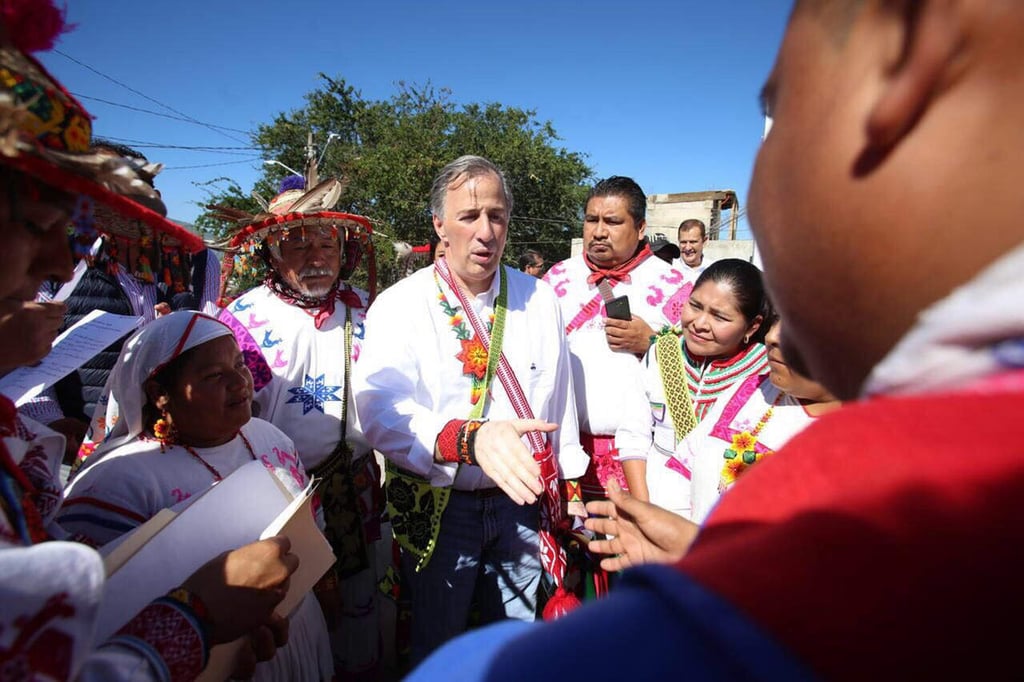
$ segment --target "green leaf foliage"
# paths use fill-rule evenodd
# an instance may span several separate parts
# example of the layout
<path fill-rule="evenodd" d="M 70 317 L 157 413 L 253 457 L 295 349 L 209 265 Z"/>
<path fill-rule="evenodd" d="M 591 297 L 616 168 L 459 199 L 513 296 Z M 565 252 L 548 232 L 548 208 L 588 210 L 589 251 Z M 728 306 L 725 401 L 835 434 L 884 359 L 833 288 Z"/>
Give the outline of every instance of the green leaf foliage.
<path fill-rule="evenodd" d="M 385 286 L 401 275 L 396 270 L 392 241 L 424 244 L 433 230 L 429 209 L 430 182 L 444 165 L 462 154 L 477 154 L 491 159 L 504 171 L 515 201 L 505 258 L 512 265 L 527 247 L 542 251 L 549 263 L 569 256 L 571 239 L 581 234 L 580 219 L 582 204 L 593 175 L 582 154 L 563 148 L 551 122 L 538 122 L 535 112 L 493 103 L 455 104 L 448 89 L 398 83 L 396 93 L 387 100 L 368 100 L 342 79 L 320 74 L 322 85 L 305 96 L 305 107 L 277 115 L 272 122 L 260 125 L 253 137 L 266 156 L 300 171 L 306 166 L 307 136 L 312 131 L 320 160 L 319 177 L 345 177 L 350 181 L 336 209 L 368 216 L 374 224 L 380 286 Z M 259 206 L 235 183 L 211 191 L 210 202 L 256 211 Z M 285 170 L 275 165 L 266 167 L 254 190 L 267 199 L 273 197 Z M 206 213 L 196 223 L 209 235 L 221 237 L 231 229 Z M 364 268 L 352 278 L 354 284 L 361 285 L 366 273 Z M 252 283 L 237 281 L 236 289 Z"/>

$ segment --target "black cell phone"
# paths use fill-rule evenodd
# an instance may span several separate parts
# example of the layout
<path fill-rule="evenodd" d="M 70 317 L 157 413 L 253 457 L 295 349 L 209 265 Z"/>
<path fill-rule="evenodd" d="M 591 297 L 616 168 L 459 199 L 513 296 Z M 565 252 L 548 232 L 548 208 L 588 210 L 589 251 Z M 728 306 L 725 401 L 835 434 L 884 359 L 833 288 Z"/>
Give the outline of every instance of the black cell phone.
<path fill-rule="evenodd" d="M 631 313 L 627 296 L 623 295 L 605 302 L 606 317 L 619 320 L 631 321 Z"/>

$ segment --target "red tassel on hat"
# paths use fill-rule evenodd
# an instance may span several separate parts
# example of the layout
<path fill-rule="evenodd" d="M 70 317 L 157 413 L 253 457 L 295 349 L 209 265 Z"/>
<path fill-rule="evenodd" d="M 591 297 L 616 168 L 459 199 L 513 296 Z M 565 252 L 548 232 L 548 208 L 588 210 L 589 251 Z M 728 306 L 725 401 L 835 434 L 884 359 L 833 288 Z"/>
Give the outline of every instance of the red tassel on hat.
<path fill-rule="evenodd" d="M 19 50 L 30 53 L 52 49 L 57 38 L 72 27 L 65 24 L 65 11 L 57 8 L 52 0 L 5 0 L 0 6 L 0 17 L 9 38 Z"/>
<path fill-rule="evenodd" d="M 582 604 L 576 595 L 559 586 L 544 607 L 542 614 L 543 620 L 553 620 L 562 617 Z"/>

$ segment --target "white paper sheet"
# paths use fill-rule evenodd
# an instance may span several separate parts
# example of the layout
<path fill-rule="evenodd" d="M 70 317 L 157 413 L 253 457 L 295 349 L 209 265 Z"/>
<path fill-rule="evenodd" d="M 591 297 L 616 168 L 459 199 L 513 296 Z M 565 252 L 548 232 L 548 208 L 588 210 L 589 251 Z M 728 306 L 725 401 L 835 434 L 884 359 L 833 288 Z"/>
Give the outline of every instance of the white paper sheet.
<path fill-rule="evenodd" d="M 286 534 L 292 542 L 292 552 L 300 557 L 300 569 L 291 577 L 288 593 L 278 610 L 283 616 L 295 607 L 334 561 L 329 545 L 315 524 L 311 510 L 311 488 L 294 500 L 260 461 L 253 461 L 239 468 L 188 506 L 132 555 L 121 567 L 108 577 L 96 624 L 97 641 L 104 641 L 151 601 L 181 584 L 198 568 L 221 553 L 276 534 Z"/>

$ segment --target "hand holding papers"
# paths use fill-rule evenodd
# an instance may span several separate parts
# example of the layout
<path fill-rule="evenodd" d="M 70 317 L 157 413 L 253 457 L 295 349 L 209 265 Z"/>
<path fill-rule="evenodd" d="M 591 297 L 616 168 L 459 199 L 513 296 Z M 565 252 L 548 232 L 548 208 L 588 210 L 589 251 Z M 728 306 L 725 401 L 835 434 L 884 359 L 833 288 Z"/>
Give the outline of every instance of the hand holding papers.
<path fill-rule="evenodd" d="M 291 552 L 299 556 L 299 569 L 290 577 L 288 594 L 275 610 L 281 615 L 288 615 L 335 560 L 328 543 L 316 526 L 311 508 L 312 484 L 294 499 L 260 461 L 254 461 L 238 469 L 168 520 L 169 512 L 158 515 L 132 533 L 107 558 L 108 578 L 97 624 L 97 636 L 106 639 L 151 601 L 185 582 L 188 577 L 213 557 L 263 538 L 280 534 L 290 538 Z M 224 679 L 231 671 L 235 648 L 233 643 L 213 648 L 209 665 L 200 679 Z"/>

